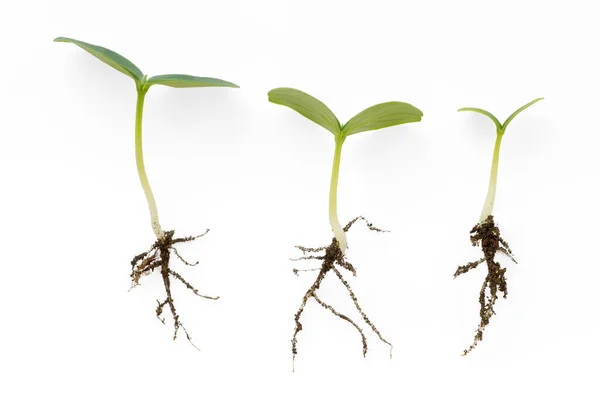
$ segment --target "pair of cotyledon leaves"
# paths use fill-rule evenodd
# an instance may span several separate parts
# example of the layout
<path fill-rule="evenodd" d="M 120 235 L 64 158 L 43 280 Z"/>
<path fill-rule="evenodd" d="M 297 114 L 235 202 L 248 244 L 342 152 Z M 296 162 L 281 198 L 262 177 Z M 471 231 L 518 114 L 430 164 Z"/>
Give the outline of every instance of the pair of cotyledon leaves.
<path fill-rule="evenodd" d="M 487 111 L 479 108 L 472 108 L 468 107 L 459 109 L 458 111 L 470 111 L 482 114 L 488 117 L 493 121 L 496 126 L 498 134 L 504 134 L 509 123 L 520 113 L 531 106 L 539 101 L 543 100 L 543 98 L 538 98 L 521 107 L 511 114 L 503 124 L 497 119 L 494 115 Z"/>
<path fill-rule="evenodd" d="M 370 131 L 401 124 L 420 121 L 423 115 L 419 109 L 407 103 L 394 101 L 375 105 L 364 110 L 353 117 L 346 124 L 341 125 L 338 119 L 326 105 L 317 99 L 299 90 L 288 88 L 279 88 L 270 91 L 268 95 L 271 102 L 289 107 L 331 132 L 338 138 L 344 138 L 350 135 L 366 131 Z"/>
<path fill-rule="evenodd" d="M 176 88 L 197 87 L 226 87 L 237 88 L 240 87 L 230 82 L 214 78 L 203 77 L 181 74 L 170 74 L 154 76 L 146 80 L 146 76 L 142 72 L 137 66 L 127 59 L 119 54 L 109 49 L 66 37 L 60 37 L 53 40 L 56 42 L 63 42 L 72 43 L 78 46 L 105 63 L 133 79 L 140 90 L 142 87 L 146 89 L 155 84 L 168 86 Z"/>
<path fill-rule="evenodd" d="M 288 106 L 331 132 L 335 135 L 344 137 L 353 134 L 365 131 L 373 130 L 410 122 L 419 122 L 423 112 L 409 104 L 400 102 L 389 102 L 376 105 L 365 110 L 358 114 L 342 126 L 331 110 L 324 104 L 315 98 L 299 90 L 288 88 L 278 88 L 269 92 L 269 100 L 277 104 Z M 138 88 L 147 90 L 151 85 L 158 84 L 177 88 L 194 87 L 224 87 L 239 88 L 235 84 L 219 79 L 180 74 L 157 75 L 148 79 L 136 65 L 121 55 L 109 49 L 74 39 L 63 37 L 55 38 L 55 42 L 65 42 L 75 44 L 100 60 L 117 70 L 130 77 L 135 81 Z"/>

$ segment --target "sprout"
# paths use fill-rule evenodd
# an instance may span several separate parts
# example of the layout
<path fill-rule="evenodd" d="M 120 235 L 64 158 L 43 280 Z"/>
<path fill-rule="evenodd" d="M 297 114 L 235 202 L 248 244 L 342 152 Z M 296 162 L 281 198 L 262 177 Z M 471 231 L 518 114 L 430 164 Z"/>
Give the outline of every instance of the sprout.
<path fill-rule="evenodd" d="M 334 135 L 335 143 L 335 148 L 331 179 L 329 198 L 329 217 L 332 230 L 342 252 L 345 253 L 347 246 L 346 235 L 340 224 L 337 212 L 337 191 L 342 148 L 344 142 L 348 136 L 359 133 L 412 122 L 420 122 L 423 113 L 415 107 L 407 103 L 397 102 L 390 102 L 378 104 L 364 110 L 349 120 L 343 127 L 331 110 L 319 100 L 299 90 L 288 88 L 280 88 L 269 91 L 269 101 L 291 108 L 329 131 Z"/>
<path fill-rule="evenodd" d="M 538 98 L 526 104 L 511 114 L 503 124 L 490 112 L 477 108 L 462 108 L 457 111 L 470 111 L 482 114 L 490 118 L 496 126 L 496 140 L 494 150 L 488 191 L 481 214 L 479 223 L 472 228 L 470 240 L 473 246 L 480 244 L 485 257 L 478 260 L 459 267 L 454 274 L 454 278 L 469 271 L 485 261 L 488 267 L 488 273 L 481 288 L 479 297 L 481 321 L 476 332 L 474 340 L 470 347 L 463 352 L 463 356 L 468 354 L 483 339 L 483 332 L 489 323 L 491 317 L 495 314 L 494 307 L 499 292 L 503 292 L 503 297 L 507 298 L 507 285 L 505 276 L 506 268 L 502 268 L 495 258 L 497 252 L 503 253 L 516 263 L 509 245 L 500 235 L 500 231 L 494 222 L 493 213 L 496 192 L 500 147 L 502 139 L 510 122 L 521 112 L 542 99 Z"/>
<path fill-rule="evenodd" d="M 459 112 L 470 111 L 482 114 L 490 118 L 496 126 L 496 139 L 493 156 L 490 178 L 487 195 L 482 211 L 480 219 L 480 223 L 485 221 L 492 213 L 495 200 L 499 158 L 501 142 L 507 127 L 512 120 L 520 113 L 537 102 L 543 100 L 543 98 L 538 98 L 526 104 L 511 114 L 503 124 L 491 113 L 479 108 L 462 108 L 458 110 Z"/>
<path fill-rule="evenodd" d="M 319 100 L 299 90 L 288 88 L 279 88 L 270 91 L 268 97 L 271 102 L 289 107 L 329 131 L 334 135 L 335 146 L 329 196 L 329 220 L 334 236 L 330 245 L 325 247 L 313 248 L 297 246 L 304 254 L 296 260 L 316 259 L 323 261 L 320 269 L 299 270 L 293 269 L 296 274 L 301 271 L 319 271 L 317 278 L 306 293 L 295 316 L 295 329 L 292 341 L 292 351 L 294 360 L 297 353 L 297 336 L 302 328 L 300 317 L 308 301 L 312 298 L 320 305 L 338 317 L 354 326 L 361 335 L 363 346 L 363 356 L 367 354 L 367 347 L 366 338 L 361 328 L 351 319 L 320 299 L 317 292 L 323 279 L 329 271 L 333 271 L 338 278 L 346 288 L 357 309 L 366 323 L 382 341 L 390 346 L 391 357 L 391 345 L 380 333 L 361 308 L 356 297 L 348 283 L 336 265 L 349 271 L 355 275 L 357 270 L 344 258 L 347 247 L 346 233 L 354 223 L 360 219 L 365 221 L 369 229 L 379 232 L 383 232 L 371 224 L 362 217 L 353 218 L 343 229 L 340 223 L 337 212 L 337 193 L 342 147 L 347 137 L 359 133 L 412 122 L 417 122 L 421 120 L 422 114 L 420 110 L 409 104 L 401 102 L 390 102 L 378 104 L 368 108 L 351 118 L 346 124 L 342 125 L 330 109 Z M 307 253 L 319 253 L 325 251 L 322 255 L 307 255 Z"/>
<path fill-rule="evenodd" d="M 62 37 L 58 37 L 55 41 L 75 44 L 103 62 L 133 79 L 136 85 L 137 95 L 135 126 L 135 152 L 138 175 L 148 204 L 152 229 L 157 239 L 148 251 L 135 256 L 132 261 L 132 287 L 137 286 L 141 277 L 151 273 L 155 270 L 159 270 L 162 276 L 166 294 L 166 300 L 159 302 L 156 311 L 156 316 L 164 323 L 161 317 L 163 308 L 168 305 L 173 318 L 175 340 L 179 328 L 183 329 L 188 339 L 191 340 L 176 311 L 171 292 L 171 278 L 178 280 L 200 297 L 215 300 L 219 298 L 202 295 L 179 274 L 171 269 L 169 265 L 171 250 L 183 262 L 188 265 L 197 265 L 186 262 L 178 253 L 174 245 L 179 243 L 192 241 L 204 235 L 174 238 L 174 231 L 164 231 L 160 225 L 157 205 L 145 169 L 142 145 L 142 122 L 145 96 L 150 88 L 154 85 L 162 85 L 177 88 L 204 87 L 221 87 L 238 88 L 235 84 L 219 79 L 180 74 L 159 75 L 148 78 L 139 68 L 126 58 L 109 49 L 73 39 Z"/>

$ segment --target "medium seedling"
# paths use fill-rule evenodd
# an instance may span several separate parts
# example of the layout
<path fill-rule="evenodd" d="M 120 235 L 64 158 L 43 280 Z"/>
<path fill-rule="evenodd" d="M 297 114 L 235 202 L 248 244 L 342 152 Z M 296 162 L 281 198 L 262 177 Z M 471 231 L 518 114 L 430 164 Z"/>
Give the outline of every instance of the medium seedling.
<path fill-rule="evenodd" d="M 151 224 L 156 240 L 149 250 L 134 257 L 131 262 L 132 268 L 131 276 L 132 282 L 132 287 L 139 285 L 140 278 L 157 270 L 161 274 L 167 298 L 163 301 L 157 301 L 156 316 L 164 324 L 165 320 L 162 316 L 164 307 L 168 305 L 173 318 L 174 330 L 173 339 L 176 339 L 179 328 L 184 331 L 188 340 L 193 344 L 190 336 L 182 323 L 176 310 L 171 291 L 171 278 L 178 280 L 199 297 L 216 301 L 218 297 L 203 295 L 180 275 L 170 267 L 171 252 L 185 264 L 192 266 L 197 264 L 188 262 L 181 257 L 174 245 L 179 243 L 190 242 L 206 234 L 208 230 L 200 235 L 174 238 L 174 230 L 164 231 L 160 225 L 157 206 L 145 170 L 142 146 L 142 121 L 144 102 L 146 94 L 153 85 L 162 85 L 177 88 L 204 87 L 220 87 L 239 88 L 235 84 L 218 79 L 179 74 L 158 75 L 148 78 L 139 68 L 126 58 L 109 49 L 69 38 L 59 37 L 55 41 L 75 44 L 108 65 L 130 77 L 134 80 L 137 92 L 137 99 L 135 123 L 135 152 L 137 169 L 140 180 L 149 208 L 151 220 Z"/>
<path fill-rule="evenodd" d="M 479 298 L 481 320 L 476 332 L 473 343 L 461 354 L 464 356 L 474 349 L 483 337 L 483 333 L 495 313 L 494 307 L 500 291 L 506 300 L 507 295 L 506 268 L 502 268 L 499 262 L 495 261 L 495 256 L 499 252 L 507 256 L 516 263 L 512 252 L 507 242 L 501 237 L 499 228 L 495 223 L 493 215 L 493 209 L 496 193 L 499 157 L 501 141 L 508 125 L 517 115 L 543 98 L 539 98 L 528 103 L 511 114 L 502 125 L 497 118 L 489 112 L 478 108 L 462 108 L 457 111 L 470 111 L 482 114 L 490 118 L 496 126 L 496 138 L 494 150 L 488 191 L 479 222 L 470 230 L 470 239 L 473 246 L 481 245 L 484 256 L 478 260 L 459 267 L 454 274 L 454 278 L 469 271 L 485 261 L 488 268 L 488 273 L 481 288 Z"/>
<path fill-rule="evenodd" d="M 356 270 L 352 264 L 346 260 L 347 239 L 346 233 L 356 221 L 363 220 L 371 231 L 383 232 L 361 217 L 354 218 L 342 229 L 337 213 L 337 191 L 342 147 L 347 137 L 354 134 L 421 120 L 423 114 L 420 110 L 409 104 L 401 102 L 390 102 L 378 104 L 366 109 L 353 117 L 342 126 L 331 110 L 319 100 L 299 90 L 288 88 L 278 88 L 269 92 L 268 97 L 271 102 L 289 107 L 334 134 L 335 146 L 329 197 L 329 219 L 334 237 L 328 246 L 313 248 L 295 246 L 302 251 L 302 257 L 294 260 L 308 260 L 315 259 L 322 262 L 321 267 L 315 269 L 293 270 L 296 275 L 300 272 L 319 271 L 315 281 L 307 291 L 295 316 L 295 328 L 292 339 L 292 351 L 294 361 L 297 354 L 297 336 L 303 328 L 300 319 L 308 301 L 312 299 L 339 318 L 351 324 L 360 334 L 362 341 L 362 354 L 366 357 L 367 349 L 367 341 L 362 329 L 349 317 L 339 312 L 320 298 L 317 293 L 323 280 L 328 272 L 332 271 L 346 288 L 356 308 L 365 322 L 383 342 L 390 346 L 390 357 L 392 345 L 381 334 L 362 309 L 352 289 L 340 270 L 344 268 L 356 276 Z"/>

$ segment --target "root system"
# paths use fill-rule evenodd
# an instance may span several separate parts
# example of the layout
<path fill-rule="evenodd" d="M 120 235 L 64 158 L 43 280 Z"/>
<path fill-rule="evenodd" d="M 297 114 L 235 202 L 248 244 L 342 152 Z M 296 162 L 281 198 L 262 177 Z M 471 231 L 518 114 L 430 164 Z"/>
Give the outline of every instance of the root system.
<path fill-rule="evenodd" d="M 293 271 L 297 276 L 300 272 L 319 271 L 315 281 L 305 294 L 298 310 L 295 315 L 295 328 L 292 340 L 292 351 L 294 361 L 297 354 L 297 346 L 298 342 L 297 337 L 303 327 L 300 321 L 302 314 L 309 300 L 314 299 L 320 306 L 329 311 L 337 317 L 352 325 L 360 334 L 362 343 L 362 353 L 365 357 L 368 350 L 367 340 L 362 328 L 354 321 L 349 317 L 339 312 L 330 305 L 324 302 L 317 294 L 318 289 L 328 272 L 332 271 L 348 291 L 350 297 L 365 323 L 370 327 L 380 340 L 390 346 L 390 358 L 392 354 L 392 344 L 386 340 L 364 312 L 348 282 L 341 273 L 340 268 L 347 270 L 356 276 L 356 270 L 352 264 L 347 261 L 339 246 L 338 242 L 334 237 L 331 243 L 328 247 L 310 248 L 299 246 L 295 246 L 303 252 L 303 256 L 293 261 L 314 259 L 322 261 L 321 267 L 312 269 L 294 269 Z M 375 227 L 363 217 L 357 217 L 349 222 L 343 229 L 346 233 L 356 221 L 361 220 L 366 222 L 368 229 L 379 232 L 385 232 Z"/>
<path fill-rule="evenodd" d="M 511 250 L 508 244 L 500 235 L 500 230 L 495 224 L 493 216 L 489 215 L 485 221 L 474 226 L 471 231 L 470 239 L 473 246 L 481 245 L 484 257 L 479 260 L 469 263 L 463 266 L 459 266 L 454 275 L 454 278 L 475 268 L 480 264 L 485 262 L 488 268 L 488 273 L 481 288 L 479 297 L 480 309 L 480 318 L 481 320 L 476 332 L 473 343 L 463 353 L 464 356 L 474 349 L 478 343 L 483 339 L 483 332 L 488 325 L 492 316 L 495 314 L 494 307 L 500 292 L 505 299 L 507 298 L 507 284 L 505 274 L 507 268 L 502 268 L 499 262 L 495 261 L 495 257 L 498 252 L 502 253 L 508 256 L 512 261 L 516 263 Z"/>
<path fill-rule="evenodd" d="M 176 309 L 172 294 L 171 287 L 172 278 L 181 282 L 196 295 L 203 298 L 212 300 L 216 300 L 220 297 L 207 296 L 202 294 L 179 274 L 170 267 L 171 256 L 171 252 L 180 260 L 185 264 L 189 266 L 195 266 L 199 262 L 191 263 L 185 260 L 178 252 L 174 245 L 179 243 L 190 242 L 205 235 L 209 231 L 207 230 L 204 234 L 173 239 L 174 231 L 166 231 L 163 238 L 157 240 L 148 251 L 142 253 L 134 257 L 131 262 L 132 268 L 131 276 L 132 282 L 132 288 L 138 286 L 142 277 L 150 274 L 156 270 L 160 271 L 162 278 L 166 294 L 165 300 L 161 301 L 157 300 L 156 315 L 159 320 L 164 324 L 165 320 L 162 314 L 165 307 L 167 305 L 173 318 L 174 330 L 173 340 L 177 339 L 177 335 L 180 328 L 183 330 L 189 342 L 197 348 L 193 343 L 190 336 L 181 321 Z"/>

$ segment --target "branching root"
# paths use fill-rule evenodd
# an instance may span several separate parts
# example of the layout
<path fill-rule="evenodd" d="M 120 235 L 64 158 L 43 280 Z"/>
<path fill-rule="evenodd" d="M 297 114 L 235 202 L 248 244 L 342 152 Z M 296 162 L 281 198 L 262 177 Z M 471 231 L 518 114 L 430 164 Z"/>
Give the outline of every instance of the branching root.
<path fill-rule="evenodd" d="M 162 302 L 157 300 L 156 316 L 164 325 L 165 319 L 162 313 L 167 305 L 172 317 L 174 329 L 173 340 L 177 338 L 179 329 L 183 330 L 189 342 L 197 349 L 186 329 L 182 323 L 176 309 L 171 290 L 171 278 L 178 280 L 188 289 L 198 296 L 207 299 L 216 300 L 220 297 L 207 296 L 202 294 L 179 274 L 170 267 L 171 250 L 185 265 L 194 266 L 199 262 L 191 263 L 187 261 L 182 257 L 174 246 L 175 244 L 189 242 L 193 241 L 200 237 L 204 236 L 208 231 L 208 229 L 204 234 L 196 236 L 190 236 L 174 239 L 174 231 L 166 231 L 164 237 L 156 241 L 149 250 L 134 257 L 131 262 L 132 268 L 131 274 L 132 284 L 132 288 L 140 285 L 140 279 L 156 270 L 160 271 L 166 295 L 166 299 Z"/>
<path fill-rule="evenodd" d="M 493 217 L 490 215 L 485 221 L 474 226 L 470 233 L 470 239 L 473 246 L 481 245 L 484 257 L 477 261 L 471 262 L 463 266 L 459 266 L 454 275 L 455 278 L 462 274 L 466 273 L 485 261 L 488 268 L 488 272 L 481 288 L 479 296 L 480 310 L 480 323 L 476 331 L 473 342 L 469 348 L 465 349 L 462 355 L 464 356 L 471 352 L 483 338 L 483 333 L 485 329 L 489 324 L 491 317 L 495 314 L 494 307 L 498 298 L 499 293 L 502 293 L 503 298 L 507 298 L 507 284 L 505 274 L 507 268 L 502 268 L 499 262 L 495 261 L 495 257 L 498 252 L 503 253 L 516 263 L 511 250 L 508 244 L 500 235 L 500 230 L 495 224 Z"/>
<path fill-rule="evenodd" d="M 298 335 L 303 328 L 301 321 L 301 317 L 309 300 L 313 299 L 324 308 L 339 318 L 351 324 L 358 331 L 361 336 L 362 344 L 362 355 L 366 356 L 368 349 L 366 336 L 358 324 L 349 317 L 337 311 L 330 305 L 321 300 L 317 293 L 323 280 L 329 271 L 333 271 L 334 273 L 347 290 L 356 308 L 364 321 L 373 331 L 378 336 L 381 341 L 390 346 L 390 358 L 392 346 L 381 334 L 365 313 L 359 303 L 357 298 L 349 284 L 337 267 L 340 267 L 349 271 L 355 276 L 356 270 L 353 265 L 346 260 L 345 256 L 340 249 L 337 240 L 333 238 L 331 244 L 325 247 L 311 248 L 300 246 L 295 246 L 302 251 L 303 256 L 295 259 L 294 261 L 315 259 L 322 261 L 321 268 L 305 269 L 294 269 L 293 271 L 297 276 L 299 272 L 320 271 L 312 285 L 306 292 L 303 298 L 300 306 L 295 315 L 295 327 L 292 339 L 292 352 L 294 361 L 297 354 Z M 352 226 L 356 222 L 360 220 L 364 221 L 369 229 L 378 232 L 387 232 L 374 226 L 361 216 L 353 219 L 343 228 L 346 233 Z M 318 255 L 313 254 L 324 252 L 324 254 Z"/>

